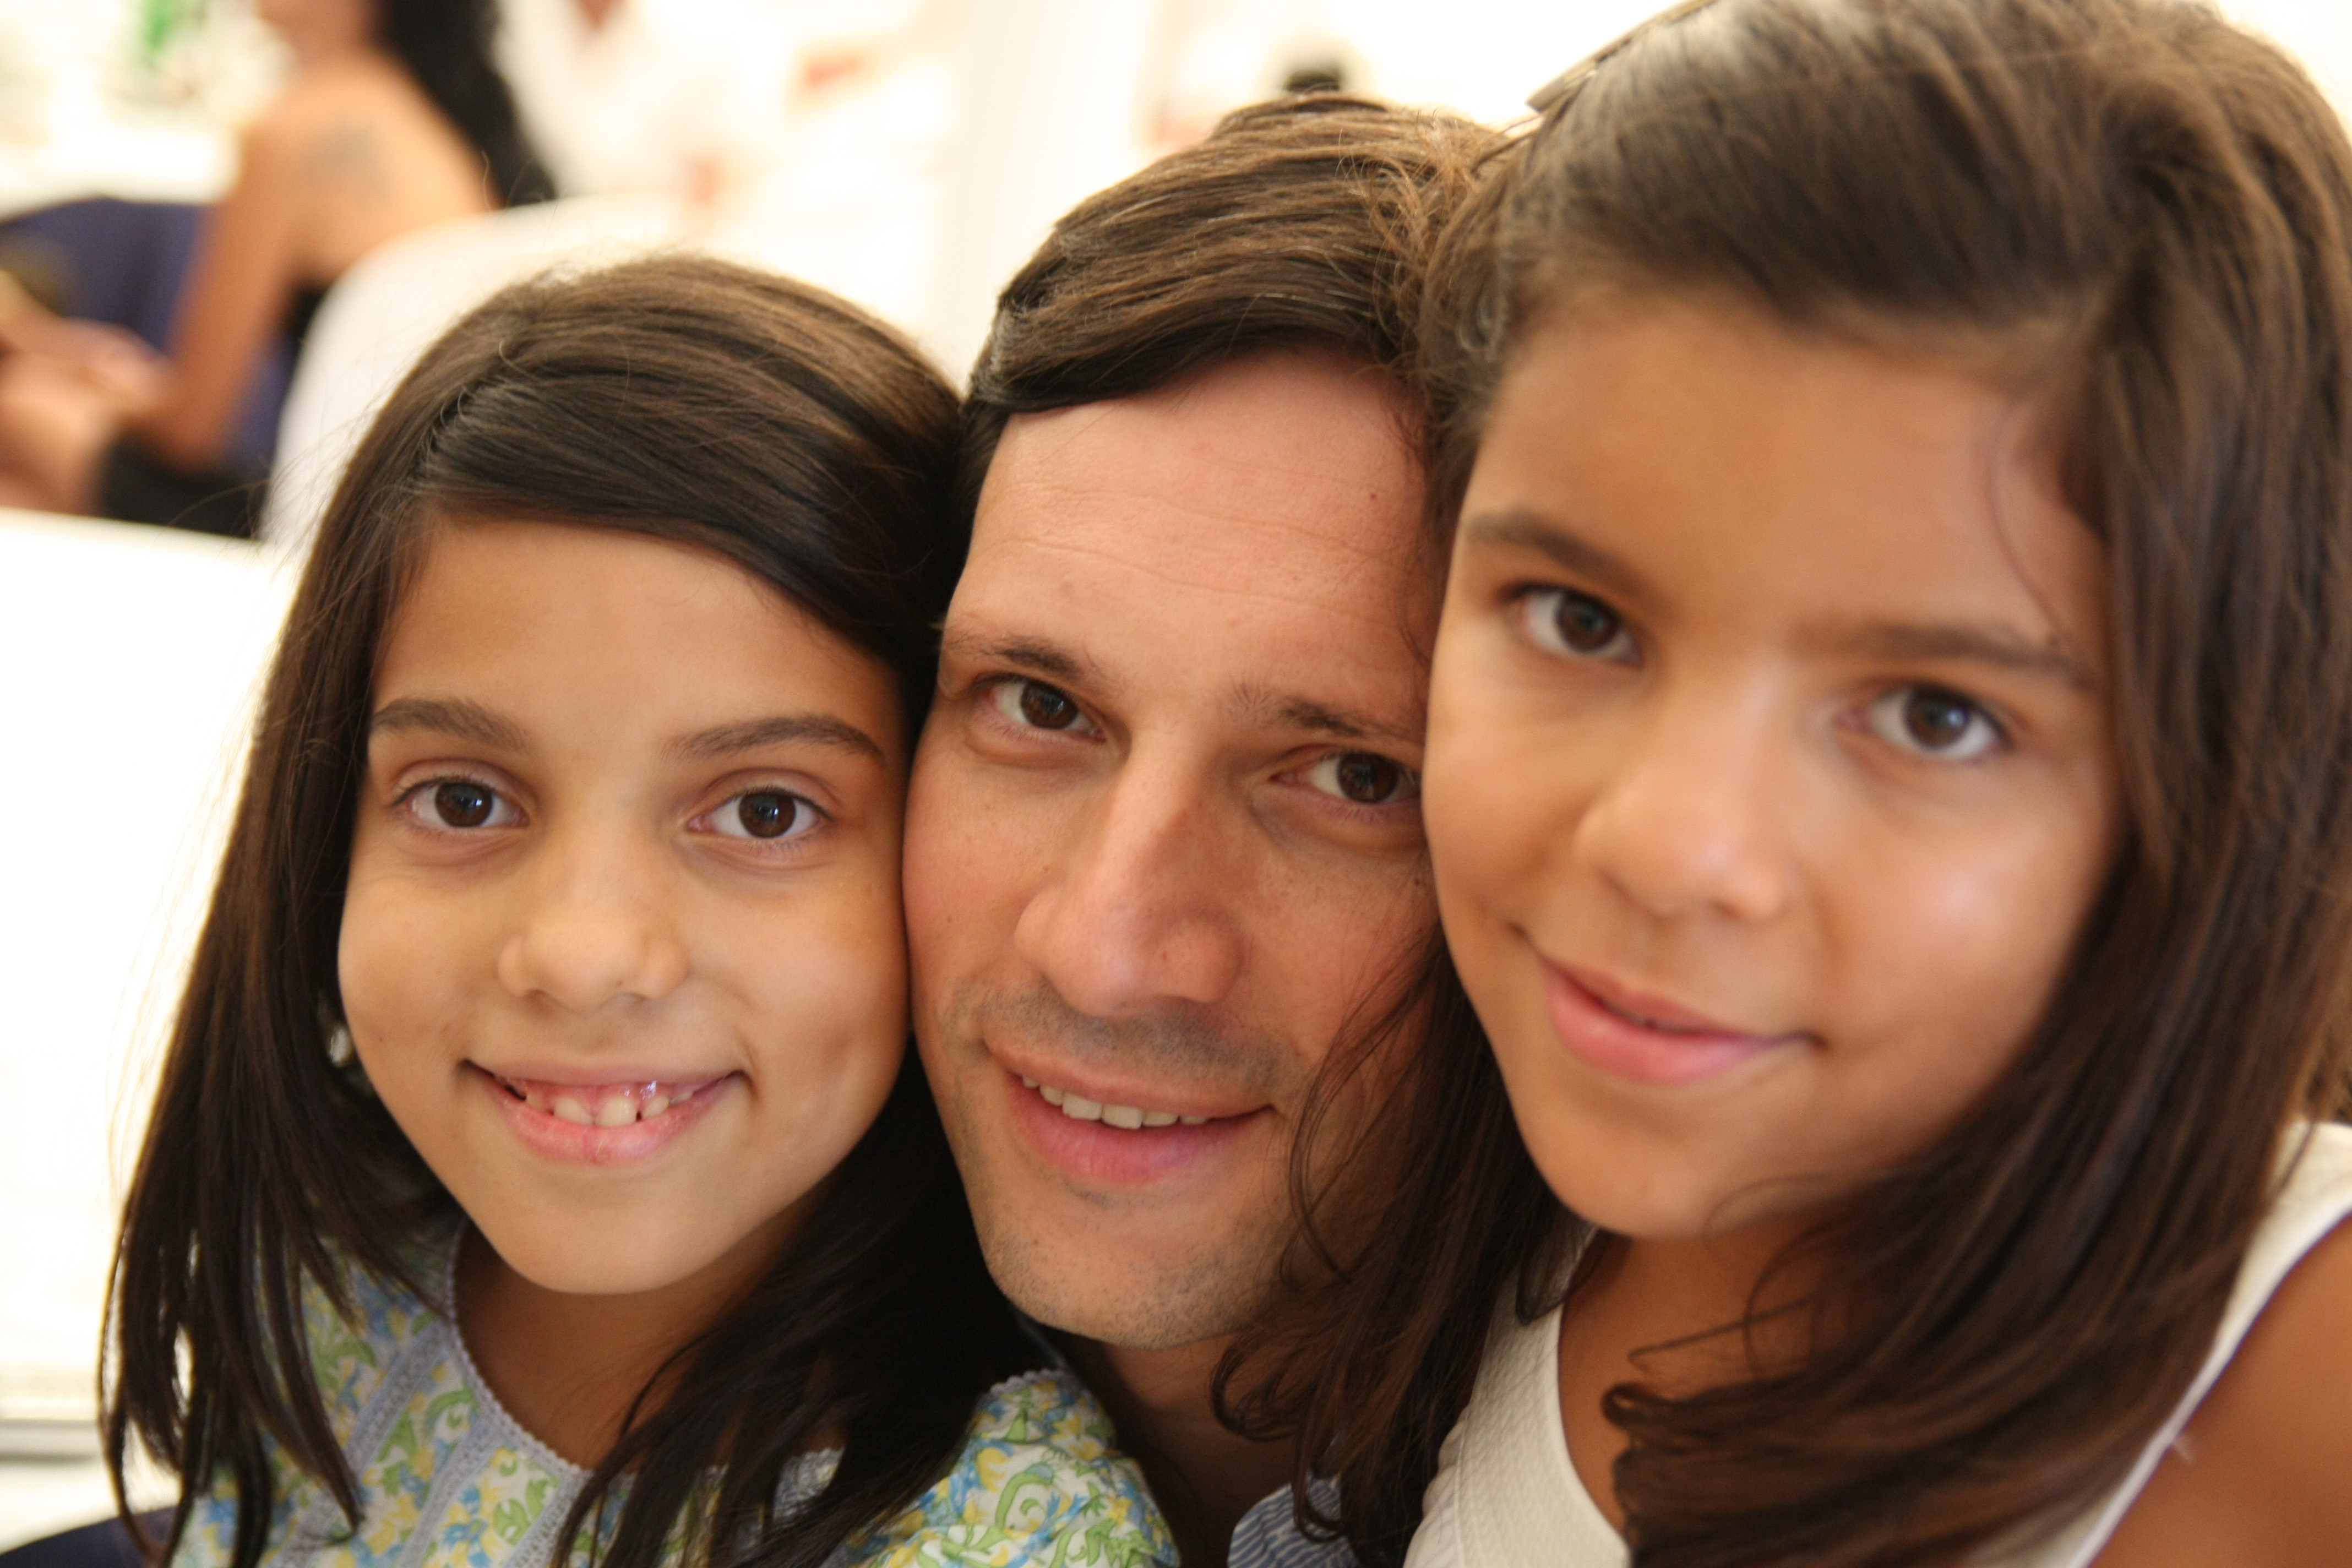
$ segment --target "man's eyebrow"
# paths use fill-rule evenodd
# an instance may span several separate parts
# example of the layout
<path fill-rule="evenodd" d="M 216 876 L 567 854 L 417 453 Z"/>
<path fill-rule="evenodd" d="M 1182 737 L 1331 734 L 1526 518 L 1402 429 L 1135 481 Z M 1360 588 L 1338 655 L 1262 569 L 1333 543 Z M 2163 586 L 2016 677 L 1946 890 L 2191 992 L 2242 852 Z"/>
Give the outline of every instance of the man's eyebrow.
<path fill-rule="evenodd" d="M 1370 742 L 1409 749 L 1419 748 L 1425 740 L 1424 731 L 1410 725 L 1402 725 L 1360 711 L 1341 709 L 1304 697 L 1279 692 L 1260 685 L 1245 683 L 1234 689 L 1234 706 L 1257 722 L 1324 733 L 1341 739 Z"/>
<path fill-rule="evenodd" d="M 866 731 L 833 715 L 818 713 L 786 713 L 711 728 L 676 742 L 672 749 L 688 757 L 709 761 L 769 745 L 800 742 L 834 747 L 866 756 L 877 763 L 887 761 L 881 745 Z"/>
<path fill-rule="evenodd" d="M 1076 684 L 1099 684 L 1099 674 L 1088 660 L 1062 647 L 1040 638 L 949 632 L 942 637 L 943 651 L 972 662 L 1011 665 L 1035 671 L 1057 680 Z"/>
<path fill-rule="evenodd" d="M 1637 601 L 1650 596 L 1648 583 L 1635 569 L 1614 554 L 1582 539 L 1559 521 L 1528 510 L 1513 508 L 1475 515 L 1462 523 L 1464 539 L 1470 546 L 1528 551 L 1547 557 L 1559 565 L 1600 587 Z"/>
<path fill-rule="evenodd" d="M 1844 653 L 1891 662 L 1959 662 L 1979 664 L 2009 671 L 2049 677 L 2086 693 L 2099 689 L 2087 667 L 2055 641 L 2038 642 L 2000 625 L 1889 623 L 1827 632 L 1817 639 L 1822 645 Z"/>
<path fill-rule="evenodd" d="M 385 704 L 370 717 L 369 734 L 396 731 L 430 731 L 509 751 L 527 751 L 530 742 L 521 725 L 476 702 L 460 699 L 401 698 Z"/>

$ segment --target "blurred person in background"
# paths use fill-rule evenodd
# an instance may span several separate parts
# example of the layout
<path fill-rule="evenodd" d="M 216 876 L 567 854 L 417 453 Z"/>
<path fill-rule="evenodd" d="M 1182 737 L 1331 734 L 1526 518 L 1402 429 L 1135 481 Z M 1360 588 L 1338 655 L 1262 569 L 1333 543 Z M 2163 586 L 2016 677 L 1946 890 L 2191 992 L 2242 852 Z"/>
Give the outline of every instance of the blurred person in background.
<path fill-rule="evenodd" d="M 247 406 L 256 377 L 282 347 L 290 363 L 327 289 L 370 249 L 414 229 L 551 195 L 490 57 L 490 0 L 256 0 L 257 13 L 290 47 L 297 65 L 287 88 L 244 134 L 233 187 L 206 216 L 175 297 L 166 356 L 127 331 L 54 316 L 17 288 L 0 289 L 0 503 L 248 534 L 276 408 Z M 46 215 L 69 254 L 68 272 L 137 267 L 142 243 L 169 240 L 163 210 L 110 202 Z M 39 231 L 41 216 L 12 227 Z"/>

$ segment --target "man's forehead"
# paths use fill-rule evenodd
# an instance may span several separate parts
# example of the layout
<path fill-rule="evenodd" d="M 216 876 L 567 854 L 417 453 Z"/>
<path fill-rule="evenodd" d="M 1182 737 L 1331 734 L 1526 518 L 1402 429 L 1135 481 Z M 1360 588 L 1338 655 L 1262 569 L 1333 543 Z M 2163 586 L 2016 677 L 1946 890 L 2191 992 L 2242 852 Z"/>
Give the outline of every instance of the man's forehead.
<path fill-rule="evenodd" d="M 1402 589 L 1404 576 L 1423 563 L 1423 480 L 1412 446 L 1410 404 L 1388 376 L 1329 355 L 1292 353 L 1237 361 L 1149 395 L 1013 418 L 992 459 L 975 524 L 973 564 L 998 552 L 1069 551 L 1183 580 L 1223 580 L 1244 559 L 1266 592 L 1372 574 Z"/>
<path fill-rule="evenodd" d="M 1312 732 L 1408 752 L 1419 747 L 1427 640 L 1438 600 L 1438 570 L 1423 532 L 1423 481 L 1393 386 L 1335 360 L 1301 358 L 1234 368 L 1163 395 L 1036 416 L 1008 429 L 982 501 L 971 553 L 945 626 L 945 653 L 952 664 L 1008 666 L 1113 703 L 1153 692 L 1210 706 L 1251 732 Z"/>

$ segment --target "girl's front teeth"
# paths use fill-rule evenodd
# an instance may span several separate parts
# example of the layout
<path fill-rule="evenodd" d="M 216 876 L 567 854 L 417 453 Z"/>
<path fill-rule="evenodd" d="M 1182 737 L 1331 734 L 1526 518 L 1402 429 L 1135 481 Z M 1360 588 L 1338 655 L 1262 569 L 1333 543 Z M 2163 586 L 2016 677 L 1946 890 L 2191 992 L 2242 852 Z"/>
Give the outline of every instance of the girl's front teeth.
<path fill-rule="evenodd" d="M 1038 1080 L 1023 1077 L 1024 1087 L 1038 1092 L 1048 1103 L 1060 1109 L 1065 1116 L 1078 1121 L 1095 1121 L 1127 1130 L 1160 1127 L 1181 1123 L 1187 1126 L 1205 1124 L 1208 1117 L 1100 1103 L 1055 1086 L 1042 1085 Z"/>
<path fill-rule="evenodd" d="M 653 1119 L 690 1100 L 705 1085 L 648 1083 L 592 1086 L 558 1086 L 501 1078 L 498 1080 L 509 1092 L 536 1110 L 574 1125 L 613 1129 Z"/>

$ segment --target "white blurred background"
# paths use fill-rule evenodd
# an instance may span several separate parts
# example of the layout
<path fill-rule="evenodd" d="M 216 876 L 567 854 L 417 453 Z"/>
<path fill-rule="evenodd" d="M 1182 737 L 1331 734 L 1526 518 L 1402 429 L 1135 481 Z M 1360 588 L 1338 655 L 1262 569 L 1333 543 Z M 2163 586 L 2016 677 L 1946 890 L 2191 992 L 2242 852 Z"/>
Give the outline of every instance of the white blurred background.
<path fill-rule="evenodd" d="M 89 1426 L 107 1248 L 156 1047 L 202 907 L 259 672 L 290 582 L 293 549 L 357 428 L 406 358 L 471 300 L 519 269 L 553 258 L 681 241 L 756 258 L 854 297 L 898 322 L 959 378 L 982 339 L 994 292 L 1073 202 L 1305 72 L 1402 101 L 1448 104 L 1493 121 L 1515 118 L 1528 91 L 1654 8 L 1648 0 L 624 0 L 593 30 L 580 14 L 604 0 L 507 0 L 500 58 L 542 157 L 573 200 L 409 237 L 347 273 L 306 348 L 284 416 L 268 540 L 256 545 L 127 525 L 0 513 L 0 1093 L 12 1124 L 0 1142 L 0 1548 L 109 1510 Z M 205 202 L 232 174 L 236 128 L 269 99 L 287 64 L 244 0 L 0 0 L 0 219 L 81 195 Z M 2352 103 L 2352 5 L 2344 0 L 2238 0 L 2225 7 L 2300 52 L 2340 103 Z"/>

